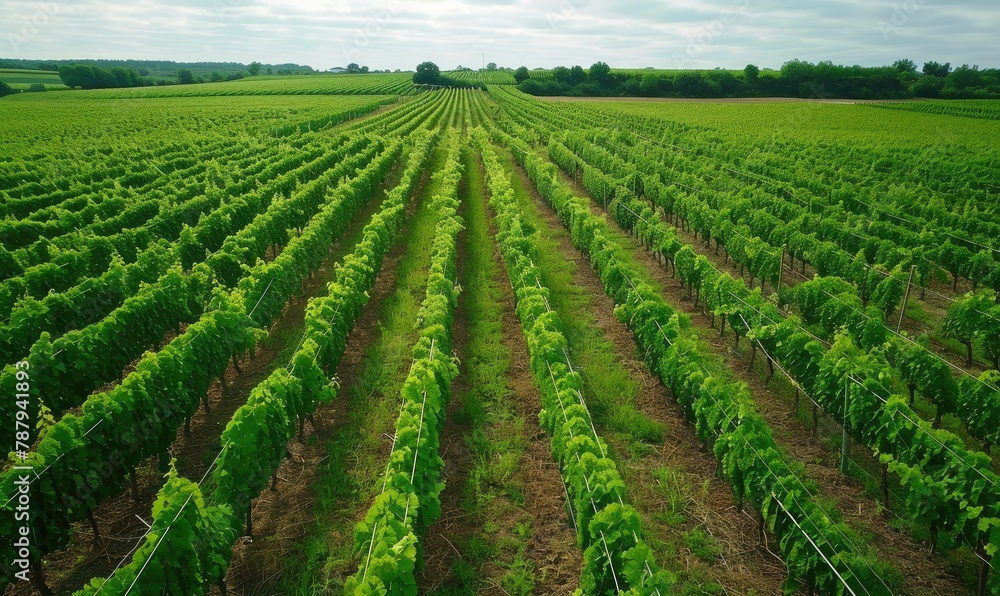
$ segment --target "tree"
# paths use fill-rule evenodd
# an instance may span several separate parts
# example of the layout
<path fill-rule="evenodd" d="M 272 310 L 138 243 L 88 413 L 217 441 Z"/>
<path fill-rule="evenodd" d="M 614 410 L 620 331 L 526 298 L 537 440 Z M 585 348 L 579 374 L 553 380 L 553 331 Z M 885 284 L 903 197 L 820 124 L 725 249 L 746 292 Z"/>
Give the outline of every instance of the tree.
<path fill-rule="evenodd" d="M 259 74 L 262 64 L 256 61 L 255 61 L 249 65 L 247 69 L 251 76 L 256 76 Z"/>
<path fill-rule="evenodd" d="M 639 88 L 639 94 L 645 97 L 656 97 L 660 91 L 660 77 L 654 72 L 647 72 L 649 73 L 644 73 Z"/>
<path fill-rule="evenodd" d="M 947 79 L 955 89 L 961 90 L 978 86 L 979 79 L 981 75 L 977 66 L 971 67 L 965 64 L 955 69 Z"/>
<path fill-rule="evenodd" d="M 114 67 L 110 71 L 114 78 L 116 87 L 122 88 L 134 86 L 135 78 L 135 71 L 130 71 L 120 67 Z"/>
<path fill-rule="evenodd" d="M 181 84 L 192 84 L 195 82 L 194 77 L 191 71 L 186 69 L 179 69 L 177 76 L 178 82 Z"/>
<path fill-rule="evenodd" d="M 416 71 L 413 77 L 414 84 L 437 85 L 442 85 L 442 79 L 439 67 L 434 62 L 426 61 L 417 66 Z"/>
<path fill-rule="evenodd" d="M 577 65 L 570 69 L 567 81 L 568 84 L 575 87 L 587 81 L 587 73 L 581 66 Z"/>
<path fill-rule="evenodd" d="M 691 71 L 683 71 L 675 80 L 675 86 L 677 93 L 680 97 L 701 97 L 705 95 L 704 84 L 704 79 L 699 73 Z"/>
<path fill-rule="evenodd" d="M 530 73 L 526 66 L 522 66 L 515 71 L 514 76 L 515 81 L 519 84 L 529 79 L 530 79 Z"/>
<path fill-rule="evenodd" d="M 935 76 L 943 78 L 947 77 L 951 70 L 950 63 L 941 64 L 932 60 L 931 62 L 925 62 L 921 71 L 926 75 L 931 76 Z"/>
<path fill-rule="evenodd" d="M 0 97 L 1 97 L 17 93 L 17 91 L 13 89 L 7 84 L 1 81 L 0 82 Z"/>
<path fill-rule="evenodd" d="M 748 64 L 744 69 L 744 73 L 748 82 L 752 84 L 756 82 L 759 77 L 759 73 L 760 71 L 758 67 L 752 64 Z"/>
<path fill-rule="evenodd" d="M 32 83 L 29 87 L 28 92 L 44 92 L 47 90 L 44 84 L 40 83 Z"/>
<path fill-rule="evenodd" d="M 219 82 L 225 80 L 225 76 L 221 73 L 217 71 L 213 71 L 211 74 L 210 79 L 213 82 Z"/>
<path fill-rule="evenodd" d="M 60 67 L 60 77 L 64 84 L 72 88 L 77 87 L 84 89 L 91 89 L 98 88 L 100 85 L 94 68 L 88 65 L 77 64 Z"/>
<path fill-rule="evenodd" d="M 917 73 L 917 64 L 913 60 L 905 59 L 901 59 L 894 62 L 893 67 L 900 73 Z"/>
<path fill-rule="evenodd" d="M 79 70 L 75 66 L 69 65 L 62 65 L 58 70 L 60 78 L 63 84 L 71 88 L 82 87 Z"/>
<path fill-rule="evenodd" d="M 945 79 L 932 75 L 925 75 L 914 82 L 911 87 L 911 91 L 916 97 L 929 98 L 935 98 L 939 96 L 945 85 Z"/>
<path fill-rule="evenodd" d="M 611 70 L 609 65 L 600 61 L 591 66 L 589 73 L 589 79 L 601 87 L 608 87 L 611 81 Z"/>
<path fill-rule="evenodd" d="M 498 68 L 496 63 L 494 62 L 489 62 L 486 67 L 487 71 L 494 71 Z"/>
<path fill-rule="evenodd" d="M 273 69 L 269 67 L 266 71 L 268 76 L 273 74 Z"/>
<path fill-rule="evenodd" d="M 570 76 L 571 70 L 563 66 L 558 66 L 553 68 L 551 72 L 553 79 L 558 83 L 564 83 L 568 84 L 568 80 Z"/>

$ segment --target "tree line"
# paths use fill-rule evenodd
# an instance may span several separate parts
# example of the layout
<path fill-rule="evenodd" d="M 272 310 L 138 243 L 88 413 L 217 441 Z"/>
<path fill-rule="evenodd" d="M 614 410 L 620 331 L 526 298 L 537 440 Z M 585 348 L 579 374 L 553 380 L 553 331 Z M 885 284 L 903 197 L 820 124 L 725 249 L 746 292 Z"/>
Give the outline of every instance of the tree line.
<path fill-rule="evenodd" d="M 234 62 L 185 62 L 146 60 L 73 59 L 67 60 L 40 60 L 0 58 L 0 69 L 42 70 L 56 72 L 61 66 L 68 65 L 84 64 L 109 70 L 115 67 L 132 68 L 144 77 L 173 79 L 180 69 L 190 70 L 197 77 L 202 77 L 207 80 L 216 72 L 226 76 L 238 73 L 246 74 L 252 65 Z M 313 74 L 318 72 L 309 66 L 290 63 L 262 64 L 262 72 L 270 70 L 270 74 Z"/>
<path fill-rule="evenodd" d="M 514 72 L 521 91 L 534 95 L 725 98 L 748 97 L 787 97 L 833 99 L 907 99 L 915 97 L 953 99 L 1000 99 L 1000 69 L 981 69 L 977 66 L 963 65 L 953 69 L 949 63 L 926 62 L 920 70 L 912 60 L 899 60 L 890 66 L 878 67 L 845 66 L 826 61 L 815 64 L 799 60 L 787 61 L 779 70 L 763 69 L 750 64 L 742 71 L 722 70 L 681 70 L 615 71 L 602 61 L 585 70 L 582 66 L 553 68 L 544 78 L 534 78 L 525 66 Z"/>
<path fill-rule="evenodd" d="M 65 85 L 71 88 L 93 89 L 125 88 L 172 84 L 190 84 L 242 79 L 248 74 L 253 77 L 260 72 L 262 64 L 253 61 L 247 68 L 247 72 L 238 72 L 225 75 L 217 71 L 213 72 L 209 77 L 197 76 L 188 69 L 179 69 L 176 74 L 176 80 L 158 79 L 145 76 L 135 69 L 118 66 L 108 69 L 86 64 L 63 65 L 58 68 L 59 77 Z"/>

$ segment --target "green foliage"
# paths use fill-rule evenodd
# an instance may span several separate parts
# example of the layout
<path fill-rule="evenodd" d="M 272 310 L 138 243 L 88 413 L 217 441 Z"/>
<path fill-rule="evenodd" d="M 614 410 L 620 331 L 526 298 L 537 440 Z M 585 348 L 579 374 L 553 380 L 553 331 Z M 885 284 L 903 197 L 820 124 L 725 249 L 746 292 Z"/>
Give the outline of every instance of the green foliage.
<path fill-rule="evenodd" d="M 985 449 L 988 453 L 991 446 L 1000 444 L 1000 425 L 996 424 L 1000 417 L 1000 371 L 986 371 L 979 378 L 965 377 L 959 381 L 958 411 L 961 417 L 966 423 L 966 428 L 970 435 L 984 442 Z"/>
<path fill-rule="evenodd" d="M 818 321 L 827 320 L 832 334 L 847 321 L 849 333 L 873 349 L 867 353 L 847 336 L 839 336 L 829 350 L 803 331 L 797 318 L 788 318 L 756 290 L 713 269 L 699 270 L 682 246 L 673 259 L 676 272 L 691 290 L 700 291 L 708 308 L 741 335 L 759 343 L 828 414 L 844 423 L 853 437 L 900 465 L 892 468 L 903 474 L 913 517 L 971 545 L 1000 538 L 990 530 L 1000 517 L 997 507 L 996 478 L 982 454 L 969 452 L 954 435 L 934 429 L 892 393 L 897 371 L 938 404 L 939 413 L 953 412 L 959 403 L 975 404 L 975 396 L 962 395 L 945 364 L 905 340 L 888 345 L 879 337 L 888 337 L 877 323 L 885 314 L 862 310 L 859 287 L 873 300 L 887 273 L 865 265 L 876 258 L 894 267 L 907 253 L 885 242 L 869 241 L 841 225 L 837 218 L 813 220 L 819 237 L 834 237 L 854 252 L 848 252 L 829 241 L 813 242 L 804 236 L 790 236 L 789 249 L 816 265 L 822 276 L 850 271 L 851 285 L 835 281 L 829 286 L 837 300 L 822 301 L 821 284 L 802 294 L 809 316 Z M 678 375 L 667 382 L 690 417 L 699 421 L 698 432 L 703 441 L 716 434 L 715 450 L 740 499 L 758 500 L 766 493 L 773 471 L 783 466 L 775 459 L 762 478 L 753 474 L 749 463 L 769 452 L 761 444 L 748 452 L 722 431 L 711 432 L 709 424 L 720 420 L 719 414 L 699 409 L 691 388 L 709 384 L 696 365 L 667 361 L 657 367 L 663 374 Z M 543 162 L 501 130 L 494 135 L 512 145 L 544 197 L 553 204 L 564 223 L 574 231 L 574 243 L 582 249 L 600 237 L 599 229 L 586 223 L 590 215 L 588 206 L 573 206 L 573 198 L 554 181 Z M 562 134 L 551 125 L 541 124 L 551 111 L 523 101 L 515 94 L 502 90 L 494 94 L 504 102 L 519 106 L 515 123 L 504 127 L 519 134 L 527 126 L 543 126 L 550 137 Z M 788 541 L 790 579 L 809 577 L 808 565 L 816 565 L 813 546 Z M 641 345 L 670 328 L 660 323 L 647 331 L 642 328 L 637 312 L 619 306 L 623 320 L 630 321 Z M 777 518 L 776 533 L 800 537 L 788 522 L 810 514 L 796 509 L 804 505 L 781 497 L 781 502 L 792 514 Z M 550 156 L 572 174 L 579 158 L 550 142 Z M 672 338 L 664 347 L 644 349 L 646 354 L 697 353 L 693 347 Z M 738 428 L 752 428 L 752 420 L 741 405 L 721 418 L 731 426 L 743 416 Z M 608 207 L 610 215 L 626 229 L 633 224 L 634 214 Z M 557 126 L 570 129 L 576 120 L 555 115 Z M 630 146 L 640 145 L 634 134 L 615 133 Z M 576 154 L 588 161 L 596 160 L 597 150 L 587 149 Z M 868 226 L 869 235 L 889 226 L 877 220 Z M 859 313 L 835 322 L 833 313 L 853 311 Z M 725 404 L 724 392 L 715 390 L 708 397 Z M 603 273 L 607 266 L 591 250 L 591 258 Z M 650 147 L 628 153 L 637 162 Z M 622 167 L 613 160 L 604 160 L 609 171 Z M 844 577 L 868 573 L 855 566 Z M 601 197 L 599 185 L 591 190 L 599 201 Z M 597 170 L 591 178 L 598 181 L 605 173 Z M 766 433 L 756 429 L 751 440 L 755 440 Z M 728 226 L 716 226 L 721 234 L 733 229 Z M 827 313 L 830 302 L 844 302 Z M 692 229 L 697 229 L 695 219 L 687 212 Z M 668 226 L 653 219 L 653 224 L 669 231 Z M 607 292 L 618 300 L 619 293 L 610 287 Z M 975 337 L 971 324 L 964 335 Z M 736 205 L 731 214 L 750 206 Z M 769 237 L 781 228 L 772 225 Z M 785 301 L 796 292 L 784 292 Z M 956 327 L 962 320 L 953 313 Z"/>
<path fill-rule="evenodd" d="M 569 68 L 560 66 L 543 73 L 532 73 L 532 79 L 519 82 L 519 88 L 526 93 L 538 95 L 646 96 L 657 97 L 784 97 L 813 98 L 820 92 L 823 98 L 840 98 L 878 100 L 920 97 L 977 98 L 997 98 L 997 69 L 980 69 L 965 65 L 951 72 L 950 65 L 925 64 L 923 77 L 916 74 L 916 64 L 909 60 L 898 60 L 891 66 L 869 67 L 835 65 L 828 61 L 813 63 L 792 59 L 778 70 L 762 71 L 754 65 L 747 65 L 743 70 L 697 70 L 611 69 L 603 62 L 595 63 L 582 78 L 575 77 Z M 576 66 L 572 70 L 584 71 Z"/>
<path fill-rule="evenodd" d="M 70 88 L 97 89 L 136 87 L 148 85 L 149 81 L 141 77 L 136 70 L 117 66 L 108 70 L 95 66 L 84 64 L 59 66 L 59 76 L 63 83 Z"/>
<path fill-rule="evenodd" d="M 441 85 L 442 81 L 440 69 L 434 62 L 423 62 L 417 66 L 413 79 L 414 84 L 435 85 Z"/>
<path fill-rule="evenodd" d="M 516 297 L 516 309 L 528 347 L 532 370 L 542 395 L 541 425 L 552 437 L 552 455 L 559 461 L 571 500 L 578 531 L 578 543 L 585 549 L 581 588 L 587 595 L 614 592 L 616 578 L 623 591 L 629 586 L 638 593 L 667 592 L 675 580 L 672 575 L 659 569 L 641 535 L 641 523 L 635 510 L 625 503 L 624 485 L 613 461 L 607 458 L 605 444 L 596 434 L 581 393 L 582 379 L 578 371 L 572 369 L 567 358 L 567 345 L 558 314 L 548 308 L 548 289 L 540 282 L 541 274 L 532 261 L 533 243 L 519 209 L 507 174 L 483 131 L 475 130 L 472 137 L 482 155 L 490 191 L 490 204 L 497 215 L 498 241 Z"/>
<path fill-rule="evenodd" d="M 128 472 L 152 456 L 163 455 L 176 436 L 177 428 L 193 415 L 214 379 L 225 373 L 230 361 L 255 346 L 278 312 L 303 279 L 324 260 L 335 237 L 339 236 L 371 195 L 373 187 L 385 177 L 401 150 L 402 142 L 393 140 L 371 144 L 373 150 L 354 155 L 332 169 L 320 159 L 311 165 L 331 177 L 306 186 L 298 196 L 317 207 L 301 211 L 295 200 L 285 200 L 235 237 L 218 239 L 218 244 L 236 242 L 243 232 L 245 241 L 260 243 L 260 256 L 272 241 L 287 245 L 273 262 L 252 260 L 234 291 L 211 287 L 209 265 L 198 265 L 189 276 L 169 270 L 169 283 L 148 286 L 134 299 L 157 300 L 158 292 L 172 298 L 152 311 L 162 316 L 170 308 L 187 307 L 190 297 L 204 301 L 205 313 L 158 352 L 147 352 L 134 371 L 110 391 L 89 396 L 77 414 L 68 414 L 45 428 L 28 460 L 48 472 L 36 481 L 32 522 L 40 539 L 32 544 L 34 558 L 59 549 L 69 541 L 71 523 L 85 517 L 101 500 L 120 493 L 127 484 Z M 194 543 L 193 551 L 207 559 L 200 566 L 184 565 L 176 580 L 168 573 L 153 578 L 182 586 L 175 593 L 201 593 L 201 584 L 212 584 L 224 576 L 233 541 L 252 502 L 285 455 L 285 444 L 293 431 L 295 422 L 313 413 L 316 403 L 330 400 L 336 392 L 316 363 L 319 342 L 309 337 L 293 355 L 293 372 L 280 368 L 254 390 L 248 402 L 238 410 L 223 434 L 223 450 L 213 471 L 211 501 L 219 507 L 197 514 L 209 545 Z M 71 382 L 76 376 L 61 376 L 70 365 L 86 371 L 89 354 L 67 344 L 68 367 L 40 368 L 39 382 Z M 426 135 L 417 134 L 413 140 L 424 139 L 412 154 L 402 186 L 392 195 L 402 202 L 413 187 L 428 152 Z M 148 568 L 169 568 L 184 549 L 174 545 L 146 555 L 152 561 Z M 250 282 L 267 274 L 274 279 L 267 300 L 245 294 L 260 285 Z M 47 363 L 53 360 L 56 345 L 44 337 L 34 348 Z M 135 339 L 124 337 L 99 348 L 105 358 Z M 13 494 L 15 475 L 11 469 L 0 477 L 3 494 Z M 301 221 L 302 232 L 288 239 L 287 224 Z M 2 532 L 13 531 L 13 515 L 3 515 Z M 82 332 L 99 338 L 104 326 L 89 326 Z M 407 135 L 421 124 L 420 119 L 397 130 Z M 380 125 L 402 115 L 377 118 L 371 125 Z M 8 564 L 14 556 L 8 548 L 0 552 Z M 188 299 L 176 296 L 185 286 L 191 294 Z M 401 211 L 400 202 L 390 201 L 385 206 Z M 137 323 L 125 321 L 129 329 L 142 328 Z M 377 225 L 401 220 L 399 214 Z M 278 224 L 281 233 L 268 231 Z M 363 295 L 366 287 L 354 288 Z M 11 581 L 6 573 L 0 582 Z"/>
<path fill-rule="evenodd" d="M 977 343 L 982 346 L 983 353 L 992 361 L 994 369 L 1000 368 L 1000 307 L 994 298 L 995 292 L 969 293 L 950 307 L 941 330 L 946 337 L 953 338 L 966 345 L 968 349 L 967 365 L 972 366 L 973 344 Z"/>
<path fill-rule="evenodd" d="M 805 525 L 816 528 L 825 547 L 837 553 L 840 574 L 857 587 L 878 585 L 878 580 L 864 561 L 871 555 L 858 554 L 852 545 L 862 542 L 857 537 L 849 539 L 848 529 L 833 530 L 833 523 L 817 505 L 802 495 L 806 489 L 799 480 L 803 471 L 790 469 L 779 452 L 765 422 L 755 414 L 746 387 L 717 377 L 708 370 L 697 343 L 684 337 L 683 322 L 652 288 L 632 280 L 637 276 L 616 258 L 617 249 L 602 230 L 608 224 L 592 213 L 586 201 L 574 196 L 556 177 L 552 166 L 501 130 L 493 130 L 494 137 L 511 147 L 544 199 L 549 202 L 572 233 L 574 245 L 587 255 L 617 306 L 615 316 L 630 326 L 652 369 L 673 392 L 689 417 L 694 420 L 699 438 L 706 441 L 714 437 L 714 451 L 741 504 L 745 498 L 762 511 L 784 547 L 789 573 L 789 590 L 794 590 L 800 581 L 810 581 L 819 591 L 840 589 L 841 584 L 792 520 L 809 520 Z M 792 328 L 773 325 L 783 318 L 779 310 L 761 298 L 759 291 L 748 292 L 743 284 L 689 258 L 686 265 L 679 249 L 674 258 L 681 257 L 677 272 L 693 290 L 696 286 L 717 315 L 727 316 L 732 324 L 740 324 L 743 332 L 770 352 L 779 354 L 790 370 L 817 370 L 810 358 L 823 354 L 819 347 L 791 340 Z M 627 229 L 632 222 L 627 211 L 609 208 L 609 213 Z M 542 416 L 543 427 L 556 417 L 547 410 Z M 584 576 L 580 584 L 599 588 L 600 584 Z M 650 219 L 649 227 L 667 229 L 662 223 Z M 786 356 L 793 349 L 799 358 L 797 362 Z M 560 161 L 558 147 L 552 152 L 556 162 Z"/>
<path fill-rule="evenodd" d="M 459 143 L 456 133 L 447 138 L 449 158 L 444 170 L 437 173 L 446 191 L 432 198 L 432 208 L 438 215 L 426 293 L 416 321 L 421 335 L 413 350 L 414 361 L 400 391 L 402 402 L 392 449 L 384 477 L 383 489 L 363 520 L 355 529 L 355 550 L 362 560 L 357 573 L 346 581 L 345 593 L 362 594 L 376 592 L 399 594 L 416 594 L 415 571 L 422 563 L 420 538 L 441 513 L 439 496 L 445 485 L 440 479 L 443 463 L 438 448 L 451 381 L 459 372 L 451 354 L 451 329 L 460 288 L 456 284 L 457 237 L 463 226 L 457 211 L 459 205 L 458 190 L 462 172 Z"/>
<path fill-rule="evenodd" d="M 163 594 L 202 594 L 209 577 L 219 577 L 220 561 L 214 557 L 220 544 L 231 544 L 236 534 L 226 527 L 224 520 L 232 514 L 227 507 L 205 506 L 200 488 L 190 481 L 179 478 L 172 465 L 166 483 L 160 490 L 152 511 L 152 524 L 143 541 L 129 562 L 115 571 L 109 579 L 95 579 L 75 594 L 79 596 L 91 596 L 101 592 L 117 594 L 132 593 L 151 596 Z"/>
<path fill-rule="evenodd" d="M 720 547 L 715 543 L 714 539 L 698 527 L 684 533 L 684 539 L 687 546 L 696 557 L 707 563 L 714 563 L 718 558 L 721 553 Z"/>

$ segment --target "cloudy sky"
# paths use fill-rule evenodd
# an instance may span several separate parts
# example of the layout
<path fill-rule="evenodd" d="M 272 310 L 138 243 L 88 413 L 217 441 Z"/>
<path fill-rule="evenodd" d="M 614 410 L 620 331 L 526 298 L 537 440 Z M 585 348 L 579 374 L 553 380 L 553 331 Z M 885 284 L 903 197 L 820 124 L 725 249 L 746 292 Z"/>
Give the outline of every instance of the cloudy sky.
<path fill-rule="evenodd" d="M 616 67 L 707 68 L 741 68 L 748 63 L 775 68 L 790 59 L 869 65 L 889 64 L 898 58 L 1000 67 L 1000 5 L 994 0 L 543 0 L 299 0 L 290 3 L 273 0 L 0 0 L 0 32 L 4 39 L 0 57 L 36 59 L 126 58 L 186 61 L 293 62 L 323 69 L 355 62 L 377 69 L 411 69 L 419 62 L 432 59 L 443 68 L 482 65 L 482 56 L 503 66 L 551 67 L 605 61 Z"/>

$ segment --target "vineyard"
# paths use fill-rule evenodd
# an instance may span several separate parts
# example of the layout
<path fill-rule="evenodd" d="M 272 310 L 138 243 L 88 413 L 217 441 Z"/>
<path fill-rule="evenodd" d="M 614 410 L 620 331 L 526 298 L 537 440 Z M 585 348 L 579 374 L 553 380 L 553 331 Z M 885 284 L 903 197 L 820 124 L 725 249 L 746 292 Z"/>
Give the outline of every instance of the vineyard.
<path fill-rule="evenodd" d="M 512 85 L 516 84 L 516 80 L 511 72 L 499 70 L 493 71 L 480 70 L 476 71 L 467 70 L 465 71 L 455 71 L 444 73 L 448 76 L 457 80 L 488 85 Z"/>
<path fill-rule="evenodd" d="M 1000 594 L 1000 465 L 993 459 L 1000 437 L 1000 232 L 997 107 L 986 101 L 879 104 L 699 104 L 541 101 L 517 91 L 509 71 L 460 71 L 447 76 L 487 85 L 489 90 L 417 89 L 406 74 L 260 77 L 209 85 L 21 95 L 4 99 L 0 141 L 0 332 L 3 440 L 11 453 L 0 475 L 3 594 L 853 594 Z"/>

